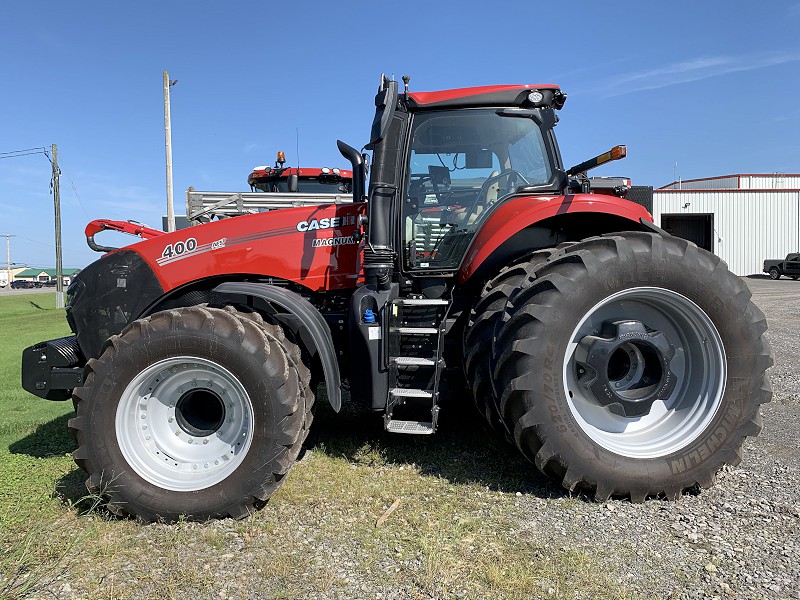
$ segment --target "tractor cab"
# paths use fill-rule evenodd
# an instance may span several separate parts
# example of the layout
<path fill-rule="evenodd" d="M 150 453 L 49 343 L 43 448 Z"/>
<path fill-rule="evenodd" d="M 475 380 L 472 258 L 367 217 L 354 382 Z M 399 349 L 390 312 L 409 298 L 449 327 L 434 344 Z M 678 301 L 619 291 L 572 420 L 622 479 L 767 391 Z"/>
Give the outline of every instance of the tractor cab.
<path fill-rule="evenodd" d="M 410 130 L 410 147 L 400 192 L 400 246 L 403 271 L 447 271 L 458 268 L 468 245 L 493 209 L 513 194 L 527 190 L 557 193 L 563 186 L 563 174 L 557 152 L 542 125 L 543 120 L 537 111 L 526 110 L 519 112 L 490 108 L 478 108 L 470 110 L 447 110 L 420 112 L 413 115 Z"/>

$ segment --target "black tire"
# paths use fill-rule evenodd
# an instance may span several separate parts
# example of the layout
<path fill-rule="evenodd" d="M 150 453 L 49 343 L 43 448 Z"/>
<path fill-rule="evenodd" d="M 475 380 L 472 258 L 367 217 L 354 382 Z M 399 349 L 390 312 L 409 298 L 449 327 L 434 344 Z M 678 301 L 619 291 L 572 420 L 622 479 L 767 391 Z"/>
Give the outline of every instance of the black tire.
<path fill-rule="evenodd" d="M 723 464 L 739 464 L 744 437 L 760 432 L 759 406 L 772 398 L 766 370 L 773 362 L 765 336 L 766 318 L 750 300 L 750 290 L 716 257 L 679 238 L 632 232 L 587 239 L 560 252 L 538 270 L 536 280 L 512 298 L 515 310 L 501 329 L 496 343 L 495 369 L 502 416 L 520 450 L 544 473 L 559 481 L 567 490 L 593 492 L 597 500 L 623 495 L 640 502 L 650 495 L 674 498 L 693 486 L 709 487 Z"/>
<path fill-rule="evenodd" d="M 499 403 L 492 384 L 492 376 L 490 362 L 496 325 L 502 319 L 511 296 L 527 283 L 535 279 L 535 270 L 556 252 L 555 248 L 535 252 L 519 262 L 505 267 L 491 280 L 485 284 L 470 313 L 463 340 L 464 373 L 476 407 L 486 420 L 491 428 L 499 432 L 507 432 L 499 413 Z"/>
<path fill-rule="evenodd" d="M 307 351 L 301 346 L 294 333 L 284 328 L 278 321 L 268 314 L 263 314 L 247 306 L 235 305 L 226 305 L 219 307 L 227 312 L 240 319 L 245 319 L 256 324 L 268 334 L 274 336 L 285 350 L 292 365 L 297 371 L 300 382 L 300 400 L 304 410 L 303 424 L 299 440 L 292 448 L 292 460 L 296 460 L 308 435 L 313 419 L 317 385 L 312 382 L 312 376 L 310 366 L 311 359 Z"/>
<path fill-rule="evenodd" d="M 74 391 L 77 415 L 69 424 L 79 442 L 74 461 L 89 474 L 87 489 L 105 498 L 112 513 L 132 515 L 144 521 L 173 521 L 181 517 L 197 520 L 229 516 L 240 518 L 261 507 L 280 485 L 299 452 L 304 434 L 309 394 L 305 377 L 292 357 L 300 354 L 277 326 L 216 308 L 190 307 L 163 311 L 135 322 L 108 340 L 100 357 L 87 363 L 85 384 Z"/>
<path fill-rule="evenodd" d="M 771 279 L 776 280 L 780 278 L 781 274 L 777 267 L 771 267 L 769 270 L 769 275 Z"/>
<path fill-rule="evenodd" d="M 798 279 L 800 276 L 794 275 L 792 277 L 793 280 L 798 280 Z"/>

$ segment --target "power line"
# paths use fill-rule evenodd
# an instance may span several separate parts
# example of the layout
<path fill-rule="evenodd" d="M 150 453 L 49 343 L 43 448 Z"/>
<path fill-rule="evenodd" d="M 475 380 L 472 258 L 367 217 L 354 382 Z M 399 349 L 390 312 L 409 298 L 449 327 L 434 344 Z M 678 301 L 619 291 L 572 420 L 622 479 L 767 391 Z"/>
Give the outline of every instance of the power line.
<path fill-rule="evenodd" d="M 50 248 L 54 248 L 54 244 L 49 244 L 42 242 L 17 234 L 18 235 L 14 236 L 36 244 Z"/>
<path fill-rule="evenodd" d="M 23 153 L 42 153 L 46 154 L 46 149 L 43 147 L 35 147 L 37 148 L 32 148 L 13 151 L 7 152 L 0 152 L 0 158 L 4 157 L 7 155 L 13 155 Z"/>
<path fill-rule="evenodd" d="M 84 214 L 88 218 L 90 218 L 85 206 L 83 204 L 79 194 L 76 186 L 69 173 L 69 172 L 64 173 L 63 164 L 64 166 L 63 156 L 59 157 L 61 163 L 60 168 L 61 173 L 67 176 L 74 194 Z"/>
<path fill-rule="evenodd" d="M 40 150 L 26 151 L 20 151 L 4 153 L 0 153 L 0 159 L 4 159 L 22 157 L 32 155 L 43 154 L 47 156 L 46 152 L 44 152 L 44 148 Z"/>

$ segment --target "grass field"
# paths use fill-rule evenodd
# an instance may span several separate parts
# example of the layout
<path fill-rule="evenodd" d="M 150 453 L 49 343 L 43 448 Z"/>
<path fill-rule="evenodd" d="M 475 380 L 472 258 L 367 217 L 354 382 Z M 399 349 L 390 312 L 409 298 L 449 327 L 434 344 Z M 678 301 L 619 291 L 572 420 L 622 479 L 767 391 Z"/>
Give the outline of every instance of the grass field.
<path fill-rule="evenodd" d="M 69 333 L 61 311 L 44 307 L 55 305 L 50 294 L 0 296 L 0 598 L 44 597 L 119 598 L 244 598 L 375 598 L 377 589 L 384 598 L 629 598 L 624 586 L 601 566 L 604 562 L 575 548 L 542 547 L 530 525 L 532 516 L 519 509 L 519 495 L 533 493 L 556 507 L 577 501 L 530 472 L 533 468 L 503 443 L 485 432 L 471 411 L 432 438 L 387 435 L 373 414 L 353 406 L 337 416 L 321 401 L 306 454 L 265 509 L 242 521 L 142 525 L 111 517 L 85 492 L 82 475 L 69 457 L 75 445 L 66 428 L 72 409 L 71 402 L 50 402 L 30 396 L 20 387 L 20 357 L 24 346 Z M 375 523 L 397 499 L 400 505 L 380 527 Z"/>

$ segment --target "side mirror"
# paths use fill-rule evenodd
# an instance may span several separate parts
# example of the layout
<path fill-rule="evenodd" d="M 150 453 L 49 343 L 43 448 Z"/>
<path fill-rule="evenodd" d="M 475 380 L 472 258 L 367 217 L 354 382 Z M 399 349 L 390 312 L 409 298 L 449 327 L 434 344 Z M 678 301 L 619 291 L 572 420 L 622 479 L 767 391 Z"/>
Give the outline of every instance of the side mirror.
<path fill-rule="evenodd" d="M 292 174 L 288 176 L 287 183 L 287 188 L 290 193 L 294 193 L 298 191 L 298 174 Z"/>

